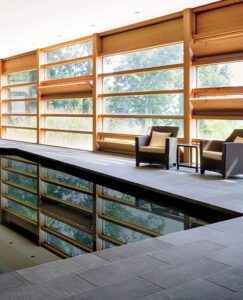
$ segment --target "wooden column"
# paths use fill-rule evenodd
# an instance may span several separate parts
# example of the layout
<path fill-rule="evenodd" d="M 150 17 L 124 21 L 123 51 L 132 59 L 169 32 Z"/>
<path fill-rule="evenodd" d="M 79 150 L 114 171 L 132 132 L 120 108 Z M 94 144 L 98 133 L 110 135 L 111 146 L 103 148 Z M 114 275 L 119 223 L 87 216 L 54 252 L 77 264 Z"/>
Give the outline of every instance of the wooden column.
<path fill-rule="evenodd" d="M 102 112 L 102 99 L 100 99 L 98 95 L 102 93 L 102 78 L 98 76 L 98 75 L 102 73 L 102 59 L 99 55 L 101 52 L 101 39 L 98 34 L 94 34 L 93 37 L 93 79 L 94 77 L 93 84 L 93 151 L 97 151 L 97 145 L 96 141 L 100 138 L 98 134 L 102 129 L 102 119 L 98 116 L 103 113 Z"/>
<path fill-rule="evenodd" d="M 4 98 L 4 92 L 3 87 L 4 83 L 3 66 L 3 60 L 0 60 L 0 101 L 1 105 L 0 112 L 0 129 L 1 127 L 0 134 L 0 139 L 5 138 L 5 128 L 2 126 L 5 125 L 5 120 L 3 116 L 3 114 L 5 111 L 5 106 L 6 104 L 2 101 Z"/>
<path fill-rule="evenodd" d="M 195 133 L 196 127 L 195 120 L 192 120 L 192 107 L 190 101 L 192 90 L 196 84 L 196 68 L 192 65 L 193 59 L 193 52 L 191 46 L 192 40 L 192 36 L 195 31 L 195 17 L 191 9 L 185 9 L 183 12 L 183 25 L 184 47 L 184 142 L 189 144 L 194 136 L 195 138 Z M 185 151 L 185 161 L 188 161 L 189 157 L 189 153 Z"/>
<path fill-rule="evenodd" d="M 42 96 L 40 90 L 41 82 L 44 81 L 44 71 L 42 67 L 40 66 L 44 64 L 44 53 L 39 48 L 37 51 L 37 143 L 39 144 L 43 144 L 44 142 L 44 130 L 40 129 L 43 128 L 44 128 L 44 121 L 45 121 L 43 116 L 44 110 L 44 100 L 42 100 Z"/>

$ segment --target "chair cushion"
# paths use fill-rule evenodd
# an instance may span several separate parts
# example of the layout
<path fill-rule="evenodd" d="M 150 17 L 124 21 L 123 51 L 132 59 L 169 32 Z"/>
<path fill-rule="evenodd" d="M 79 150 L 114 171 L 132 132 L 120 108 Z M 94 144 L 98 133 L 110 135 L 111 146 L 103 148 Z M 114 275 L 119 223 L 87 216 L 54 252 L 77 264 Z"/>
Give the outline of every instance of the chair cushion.
<path fill-rule="evenodd" d="M 161 147 L 144 146 L 140 146 L 139 149 L 140 152 L 144 152 L 155 153 L 165 153 L 165 148 Z"/>
<path fill-rule="evenodd" d="M 234 143 L 243 143 L 243 137 L 241 137 L 237 136 L 234 141 Z"/>
<path fill-rule="evenodd" d="M 160 132 L 152 131 L 152 135 L 149 146 L 154 147 L 160 147 L 165 148 L 166 144 L 166 138 L 170 137 L 171 135 L 171 133 Z"/>
<path fill-rule="evenodd" d="M 222 160 L 222 152 L 210 151 L 203 151 L 203 157 L 212 159 L 217 160 Z"/>

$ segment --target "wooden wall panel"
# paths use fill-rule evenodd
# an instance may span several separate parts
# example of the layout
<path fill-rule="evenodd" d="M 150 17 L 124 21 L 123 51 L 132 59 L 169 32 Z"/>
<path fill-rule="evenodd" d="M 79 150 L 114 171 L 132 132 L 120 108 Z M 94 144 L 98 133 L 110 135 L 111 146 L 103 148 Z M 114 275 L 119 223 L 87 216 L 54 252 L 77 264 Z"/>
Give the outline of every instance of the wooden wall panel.
<path fill-rule="evenodd" d="M 6 73 L 15 72 L 33 69 L 37 68 L 37 56 L 36 51 L 30 53 L 21 55 L 4 60 L 3 61 L 3 72 Z"/>
<path fill-rule="evenodd" d="M 197 14 L 197 19 L 196 17 L 197 22 L 196 31 L 197 34 L 203 34 L 211 32 L 227 32 L 230 30 L 236 29 L 243 28 L 243 19 L 242 15 L 243 9 L 243 3 L 237 3 L 237 4 L 216 9 L 211 10 Z"/>
<path fill-rule="evenodd" d="M 205 40 L 195 41 L 193 45 L 192 46 L 193 51 L 196 58 L 207 57 L 213 57 L 213 55 L 215 59 L 209 59 L 211 63 L 215 61 L 216 62 L 230 61 L 241 60 L 243 57 L 243 33 L 242 31 L 242 36 L 232 36 L 224 37 L 217 39 Z M 238 53 L 238 57 L 236 60 L 235 57 L 231 54 L 233 53 Z M 220 55 L 226 55 L 219 60 L 217 56 Z"/>
<path fill-rule="evenodd" d="M 183 41 L 183 18 L 178 18 L 173 20 L 172 20 L 148 26 L 119 33 L 111 35 L 105 36 L 102 39 L 102 54 L 109 54 L 137 49 L 140 49 L 164 44 L 168 44 Z"/>

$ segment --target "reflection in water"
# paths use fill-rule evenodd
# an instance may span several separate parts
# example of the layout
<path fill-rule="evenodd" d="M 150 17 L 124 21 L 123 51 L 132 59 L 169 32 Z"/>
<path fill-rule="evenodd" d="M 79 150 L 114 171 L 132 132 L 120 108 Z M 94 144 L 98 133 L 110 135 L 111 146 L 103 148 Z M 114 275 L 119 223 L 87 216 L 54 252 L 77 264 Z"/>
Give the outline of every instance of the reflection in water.
<path fill-rule="evenodd" d="M 17 229 L 24 229 L 29 233 L 28 237 L 34 237 L 38 244 L 53 252 L 61 257 L 69 257 L 121 245 L 203 225 L 211 221 L 208 213 L 204 214 L 200 208 L 200 218 L 197 211 L 183 208 L 171 204 L 173 199 L 169 203 L 161 196 L 144 196 L 134 191 L 130 193 L 110 187 L 101 185 L 66 173 L 54 170 L 19 157 L 1 156 L 1 171 L 2 193 L 1 199 L 2 215 L 2 223 L 9 226 L 14 223 Z M 221 215 L 218 220 L 227 218 Z"/>

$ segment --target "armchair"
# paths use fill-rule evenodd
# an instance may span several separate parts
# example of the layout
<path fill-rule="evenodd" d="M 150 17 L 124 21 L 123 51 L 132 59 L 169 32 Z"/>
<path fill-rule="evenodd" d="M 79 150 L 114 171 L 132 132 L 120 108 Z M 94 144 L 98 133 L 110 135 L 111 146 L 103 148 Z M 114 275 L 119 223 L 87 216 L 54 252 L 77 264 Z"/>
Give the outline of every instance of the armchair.
<path fill-rule="evenodd" d="M 136 166 L 139 167 L 140 162 L 149 163 L 158 163 L 164 165 L 168 170 L 172 165 L 176 165 L 176 158 L 177 138 L 179 130 L 179 127 L 163 126 L 152 126 L 149 134 L 145 136 L 135 137 L 136 162 Z M 166 138 L 165 144 L 165 148 L 159 147 L 153 147 L 149 146 L 151 139 L 153 131 L 163 133 L 167 133 L 171 135 Z"/>
<path fill-rule="evenodd" d="M 232 133 L 225 141 L 221 141 L 213 140 L 212 141 L 206 140 L 200 142 L 200 147 L 201 169 L 201 174 L 205 174 L 205 170 L 215 171 L 222 174 L 224 179 L 227 179 L 229 176 L 238 174 L 243 173 L 243 143 L 234 141 L 238 137 L 243 139 L 243 129 L 235 129 Z"/>

